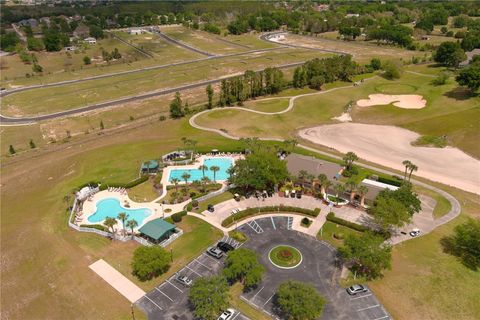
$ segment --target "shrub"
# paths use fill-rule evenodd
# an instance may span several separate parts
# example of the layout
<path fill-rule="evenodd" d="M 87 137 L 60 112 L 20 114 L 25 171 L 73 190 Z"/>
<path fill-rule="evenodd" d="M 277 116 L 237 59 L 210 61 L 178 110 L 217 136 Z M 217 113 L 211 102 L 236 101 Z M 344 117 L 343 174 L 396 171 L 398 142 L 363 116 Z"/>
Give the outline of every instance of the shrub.
<path fill-rule="evenodd" d="M 138 185 L 142 183 L 147 181 L 149 178 L 149 176 L 148 175 L 144 175 L 139 178 L 126 183 L 117 183 L 103 184 L 100 186 L 100 190 L 105 190 L 109 187 L 113 187 L 122 188 L 128 189 Z"/>
<path fill-rule="evenodd" d="M 89 228 L 97 229 L 97 230 L 109 232 L 108 230 L 105 226 L 97 224 L 91 225 L 86 224 L 82 224 L 81 226 L 80 224 L 80 227 Z"/>
<path fill-rule="evenodd" d="M 397 180 L 382 177 L 378 177 L 377 181 L 383 183 L 391 185 L 400 187 L 402 184 L 402 182 Z"/>
<path fill-rule="evenodd" d="M 342 240 L 344 239 L 344 234 L 341 232 L 337 232 L 339 233 L 334 233 L 333 236 L 335 239 Z"/>
<path fill-rule="evenodd" d="M 242 243 L 248 240 L 248 238 L 243 232 L 235 230 L 233 230 L 229 232 L 229 236 L 235 240 Z"/>
<path fill-rule="evenodd" d="M 166 120 L 166 116 L 162 115 L 159 117 L 159 121 L 165 121 Z"/>
<path fill-rule="evenodd" d="M 345 220 L 341 218 L 334 216 L 336 215 L 332 212 L 331 212 L 327 214 L 326 219 L 327 220 L 333 223 L 335 223 L 353 229 L 357 231 L 364 232 L 368 230 L 368 228 L 362 225 Z"/>
<path fill-rule="evenodd" d="M 187 215 L 187 211 L 179 211 L 181 212 L 174 213 L 171 217 L 173 221 L 173 222 L 177 223 L 182 221 L 182 217 L 186 215 Z"/>
<path fill-rule="evenodd" d="M 166 272 L 170 267 L 170 255 L 164 248 L 157 246 L 153 246 L 149 247 L 143 246 L 136 249 L 133 257 L 132 264 L 133 274 L 137 277 L 142 281 L 149 280 L 162 274 Z"/>
<path fill-rule="evenodd" d="M 193 200 L 191 203 L 192 207 L 194 208 L 198 208 L 199 204 L 200 203 L 196 200 Z"/>

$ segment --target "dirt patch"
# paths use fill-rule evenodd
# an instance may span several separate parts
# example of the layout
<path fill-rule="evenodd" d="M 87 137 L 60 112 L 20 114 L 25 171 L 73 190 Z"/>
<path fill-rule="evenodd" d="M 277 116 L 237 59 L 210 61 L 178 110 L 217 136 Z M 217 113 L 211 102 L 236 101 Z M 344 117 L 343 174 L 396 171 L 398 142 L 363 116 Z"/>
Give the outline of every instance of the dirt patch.
<path fill-rule="evenodd" d="M 354 151 L 360 158 L 392 168 L 403 171 L 402 161 L 408 159 L 417 165 L 419 169 L 414 174 L 431 180 L 436 181 L 468 191 L 480 194 L 479 173 L 480 161 L 473 158 L 456 148 L 449 147 L 441 148 L 415 147 L 410 144 L 420 136 L 416 133 L 405 129 L 392 126 L 351 123 L 340 123 L 342 124 L 326 125 L 300 130 L 298 135 L 304 139 L 336 149 L 343 153 Z"/>
<path fill-rule="evenodd" d="M 380 105 L 387 105 L 393 103 L 393 105 L 400 108 L 409 109 L 423 109 L 426 105 L 426 100 L 422 96 L 418 95 L 397 95 L 375 94 L 370 94 L 368 99 L 361 99 L 357 101 L 357 106 L 362 107 L 366 107 Z"/>

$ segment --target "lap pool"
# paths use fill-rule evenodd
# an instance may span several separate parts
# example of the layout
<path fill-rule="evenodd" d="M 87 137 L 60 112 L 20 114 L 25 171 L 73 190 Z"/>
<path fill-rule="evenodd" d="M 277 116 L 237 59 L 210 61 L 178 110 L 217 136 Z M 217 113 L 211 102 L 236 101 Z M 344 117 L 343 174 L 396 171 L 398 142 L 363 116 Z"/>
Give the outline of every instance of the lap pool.
<path fill-rule="evenodd" d="M 210 180 L 214 181 L 214 174 L 212 170 L 209 169 L 213 166 L 217 166 L 221 169 L 215 173 L 215 179 L 218 181 L 223 181 L 228 179 L 229 175 L 227 171 L 233 164 L 232 158 L 204 158 L 203 164 L 207 166 L 209 170 L 205 170 L 205 176 L 209 178 Z M 186 172 L 190 175 L 189 182 L 196 181 L 194 180 L 200 181 L 203 176 L 203 171 L 197 168 L 192 169 L 175 169 L 171 170 L 169 176 L 168 181 L 172 181 L 174 178 L 180 181 L 184 181 L 182 175 Z"/>
<path fill-rule="evenodd" d="M 95 213 L 89 216 L 87 220 L 92 223 L 102 222 L 107 217 L 117 218 L 117 215 L 121 212 L 125 212 L 128 216 L 128 220 L 135 219 L 140 227 L 143 223 L 144 219 L 148 217 L 152 214 L 151 210 L 147 208 L 132 209 L 123 207 L 118 199 L 114 198 L 106 198 L 101 200 L 96 203 L 96 209 Z"/>

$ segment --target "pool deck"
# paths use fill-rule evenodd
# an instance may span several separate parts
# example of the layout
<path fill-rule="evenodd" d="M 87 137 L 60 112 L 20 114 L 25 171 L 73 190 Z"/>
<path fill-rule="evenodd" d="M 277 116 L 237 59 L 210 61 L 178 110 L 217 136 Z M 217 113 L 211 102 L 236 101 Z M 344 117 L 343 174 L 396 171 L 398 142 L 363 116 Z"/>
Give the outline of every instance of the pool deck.
<path fill-rule="evenodd" d="M 97 193 L 93 196 L 91 200 L 86 200 L 83 205 L 83 213 L 82 220 L 76 224 L 78 225 L 85 224 L 102 224 L 102 222 L 93 223 L 88 221 L 88 217 L 95 213 L 96 209 L 96 203 L 104 199 L 110 198 L 114 198 L 120 201 L 122 207 L 126 201 L 131 206 L 127 209 L 141 209 L 145 208 L 150 209 L 153 214 L 145 218 L 142 224 L 133 230 L 137 230 L 142 226 L 149 221 L 159 218 L 168 217 L 177 212 L 182 211 L 184 207 L 189 201 L 172 205 L 163 205 L 163 210 L 161 204 L 155 201 L 159 201 L 156 199 L 151 202 L 145 202 L 139 203 L 130 199 L 126 193 L 120 193 L 120 192 L 104 190 Z M 120 220 L 115 227 L 116 230 L 124 229 Z M 170 212 L 166 213 L 161 212 L 170 208 Z"/>

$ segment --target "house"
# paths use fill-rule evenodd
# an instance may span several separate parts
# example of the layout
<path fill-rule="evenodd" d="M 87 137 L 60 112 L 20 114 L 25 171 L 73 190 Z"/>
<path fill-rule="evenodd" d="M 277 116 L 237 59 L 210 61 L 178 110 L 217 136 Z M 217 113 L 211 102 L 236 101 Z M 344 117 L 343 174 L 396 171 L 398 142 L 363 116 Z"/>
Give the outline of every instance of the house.
<path fill-rule="evenodd" d="M 326 11 L 330 10 L 329 9 L 329 4 L 320 4 L 316 6 L 315 5 L 314 10 L 315 10 L 319 12 Z"/>
<path fill-rule="evenodd" d="M 38 26 L 38 21 L 36 19 L 30 18 L 31 19 L 26 19 L 22 20 L 17 23 L 18 25 L 24 27 L 29 26 L 33 28 Z"/>
<path fill-rule="evenodd" d="M 88 37 L 84 39 L 84 43 L 85 42 L 90 45 L 95 45 L 96 43 L 96 39 L 92 37 Z"/>
<path fill-rule="evenodd" d="M 129 28 L 128 33 L 131 35 L 137 35 L 145 33 L 143 32 L 145 31 L 141 28 Z"/>
<path fill-rule="evenodd" d="M 90 31 L 89 27 L 83 24 L 79 24 L 75 30 L 73 31 L 73 35 L 78 38 L 83 39 L 87 37 L 89 37 Z"/>
<path fill-rule="evenodd" d="M 43 17 L 39 19 L 40 23 L 44 23 L 48 26 L 50 26 L 50 18 L 48 17 Z"/>

